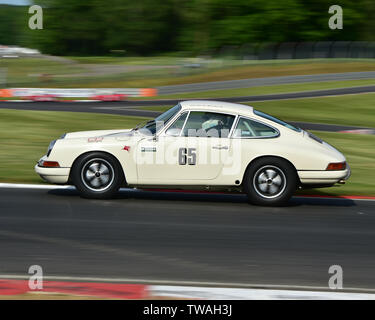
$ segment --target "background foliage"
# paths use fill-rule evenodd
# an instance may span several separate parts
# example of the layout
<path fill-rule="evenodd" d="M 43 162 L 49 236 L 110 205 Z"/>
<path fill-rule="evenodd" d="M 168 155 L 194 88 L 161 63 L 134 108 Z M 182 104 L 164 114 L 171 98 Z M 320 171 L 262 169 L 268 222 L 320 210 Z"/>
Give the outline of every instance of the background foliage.
<path fill-rule="evenodd" d="M 375 0 L 341 0 L 334 3 L 342 6 L 344 14 L 344 30 L 329 30 L 328 25 L 328 9 L 332 2 L 324 0 L 175 0 L 87 0 L 83 1 L 69 0 L 39 0 L 33 2 L 44 7 L 44 30 L 30 31 L 27 27 L 29 15 L 26 7 L 0 5 L 0 44 L 19 45 L 37 48 L 46 53 L 65 55 L 100 55 L 112 53 L 125 54 L 151 54 L 169 52 L 184 51 L 195 54 L 212 51 L 228 45 L 240 46 L 247 43 L 260 42 L 311 41 L 338 40 L 375 41 Z"/>

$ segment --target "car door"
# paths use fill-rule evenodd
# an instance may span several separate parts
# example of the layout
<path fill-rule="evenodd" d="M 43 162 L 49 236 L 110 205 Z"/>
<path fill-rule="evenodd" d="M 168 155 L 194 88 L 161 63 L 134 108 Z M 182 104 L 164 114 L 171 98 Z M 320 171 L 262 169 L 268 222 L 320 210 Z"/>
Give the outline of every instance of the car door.
<path fill-rule="evenodd" d="M 136 160 L 138 180 L 138 184 L 156 184 L 160 183 L 164 184 L 166 180 L 171 179 L 170 165 L 174 163 L 167 163 L 167 161 L 174 161 L 169 159 L 168 152 L 173 146 L 176 143 L 186 119 L 188 115 L 188 112 L 182 112 L 169 128 L 169 132 L 166 136 L 164 132 L 153 137 L 148 137 L 140 140 L 137 146 L 137 151 Z"/>
<path fill-rule="evenodd" d="M 220 174 L 231 147 L 229 136 L 231 130 L 234 122 L 235 116 L 230 114 L 202 111 L 192 111 L 188 112 L 183 112 L 171 126 L 167 128 L 155 139 L 148 139 L 139 143 L 139 155 L 143 161 L 137 161 L 137 170 L 140 183 L 182 184 L 184 183 L 197 184 L 204 183 L 205 180 L 213 180 Z"/>

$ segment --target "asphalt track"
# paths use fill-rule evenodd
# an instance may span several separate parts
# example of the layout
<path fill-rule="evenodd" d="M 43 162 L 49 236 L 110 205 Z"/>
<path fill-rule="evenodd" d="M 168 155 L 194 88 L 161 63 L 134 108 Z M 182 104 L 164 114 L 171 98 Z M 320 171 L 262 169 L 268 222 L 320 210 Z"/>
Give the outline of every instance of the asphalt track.
<path fill-rule="evenodd" d="M 0 274 L 5 275 L 26 275 L 30 265 L 41 265 L 45 276 L 141 279 L 152 282 L 190 281 L 227 283 L 232 286 L 237 283 L 244 285 L 299 286 L 316 286 L 327 287 L 329 277 L 328 270 L 331 265 L 340 265 L 344 271 L 344 287 L 375 289 L 375 201 L 293 198 L 287 207 L 271 208 L 259 207 L 248 204 L 244 195 L 168 193 L 137 191 L 121 191 L 116 199 L 109 201 L 81 199 L 74 190 L 52 190 L 6 189 L 2 188 L 0 194 Z"/>
<path fill-rule="evenodd" d="M 328 270 L 331 265 L 340 265 L 344 271 L 344 288 L 375 289 L 375 201 L 366 200 L 293 198 L 288 206 L 279 208 L 266 208 L 249 205 L 243 195 L 170 193 L 135 191 L 121 191 L 116 199 L 103 201 L 81 199 L 75 190 L 42 190 L 2 188 L 0 194 L 0 274 L 4 276 L 27 276 L 29 265 L 42 265 L 45 276 L 120 279 L 158 283 L 182 282 L 209 283 L 225 283 L 232 287 L 238 284 L 252 286 L 302 286 L 327 287 L 329 277 Z M 0 107 L 24 110 L 40 110 L 89 112 L 144 116 L 154 116 L 159 113 L 134 109 L 141 105 L 173 105 L 174 101 L 140 101 L 120 103 L 19 103 L 1 102 Z M 305 124 L 306 129 L 338 131 L 356 127 L 332 126 L 317 124 Z M 266 96 L 273 99 L 297 97 L 290 94 Z M 354 93 L 350 90 L 345 93 L 329 90 L 329 95 Z"/>
<path fill-rule="evenodd" d="M 274 85 L 298 83 L 334 81 L 356 80 L 365 79 L 375 79 L 375 71 L 367 71 L 365 72 L 355 72 L 333 73 L 321 74 L 305 75 L 287 76 L 271 77 L 257 78 L 234 80 L 219 81 L 187 84 L 163 86 L 157 87 L 159 94 L 171 94 L 191 92 L 196 92 L 214 90 L 246 88 L 260 86 Z"/>

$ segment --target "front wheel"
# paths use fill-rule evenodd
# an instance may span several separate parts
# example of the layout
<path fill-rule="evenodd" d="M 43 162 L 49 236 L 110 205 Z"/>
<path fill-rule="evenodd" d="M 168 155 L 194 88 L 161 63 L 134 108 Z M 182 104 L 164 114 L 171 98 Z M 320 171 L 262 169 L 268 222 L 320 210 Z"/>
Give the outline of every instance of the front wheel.
<path fill-rule="evenodd" d="M 270 157 L 266 157 L 255 161 L 248 169 L 245 175 L 244 184 L 244 189 L 248 196 L 250 202 L 257 205 L 274 206 L 282 205 L 286 204 L 296 190 L 298 180 L 295 168 L 288 162 L 282 159 Z"/>
<path fill-rule="evenodd" d="M 107 154 L 99 152 L 94 152 L 82 156 L 78 158 L 72 169 L 72 180 L 77 189 L 84 198 L 105 199 L 113 197 L 117 192 L 124 181 L 122 169 L 117 160 L 113 157 Z"/>

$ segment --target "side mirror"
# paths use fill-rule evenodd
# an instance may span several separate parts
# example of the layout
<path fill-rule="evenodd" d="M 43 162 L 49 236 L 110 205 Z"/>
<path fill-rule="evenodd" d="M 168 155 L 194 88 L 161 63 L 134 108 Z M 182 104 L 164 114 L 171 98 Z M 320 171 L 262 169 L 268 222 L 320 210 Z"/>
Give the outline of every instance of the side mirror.
<path fill-rule="evenodd" d="M 168 131 L 164 134 L 167 136 L 172 137 L 176 137 L 180 136 L 181 130 L 182 129 L 175 128 L 171 129 L 167 130 Z"/>
<path fill-rule="evenodd" d="M 146 139 L 149 141 L 153 141 L 154 142 L 158 141 L 158 138 L 155 134 L 152 138 Z"/>

